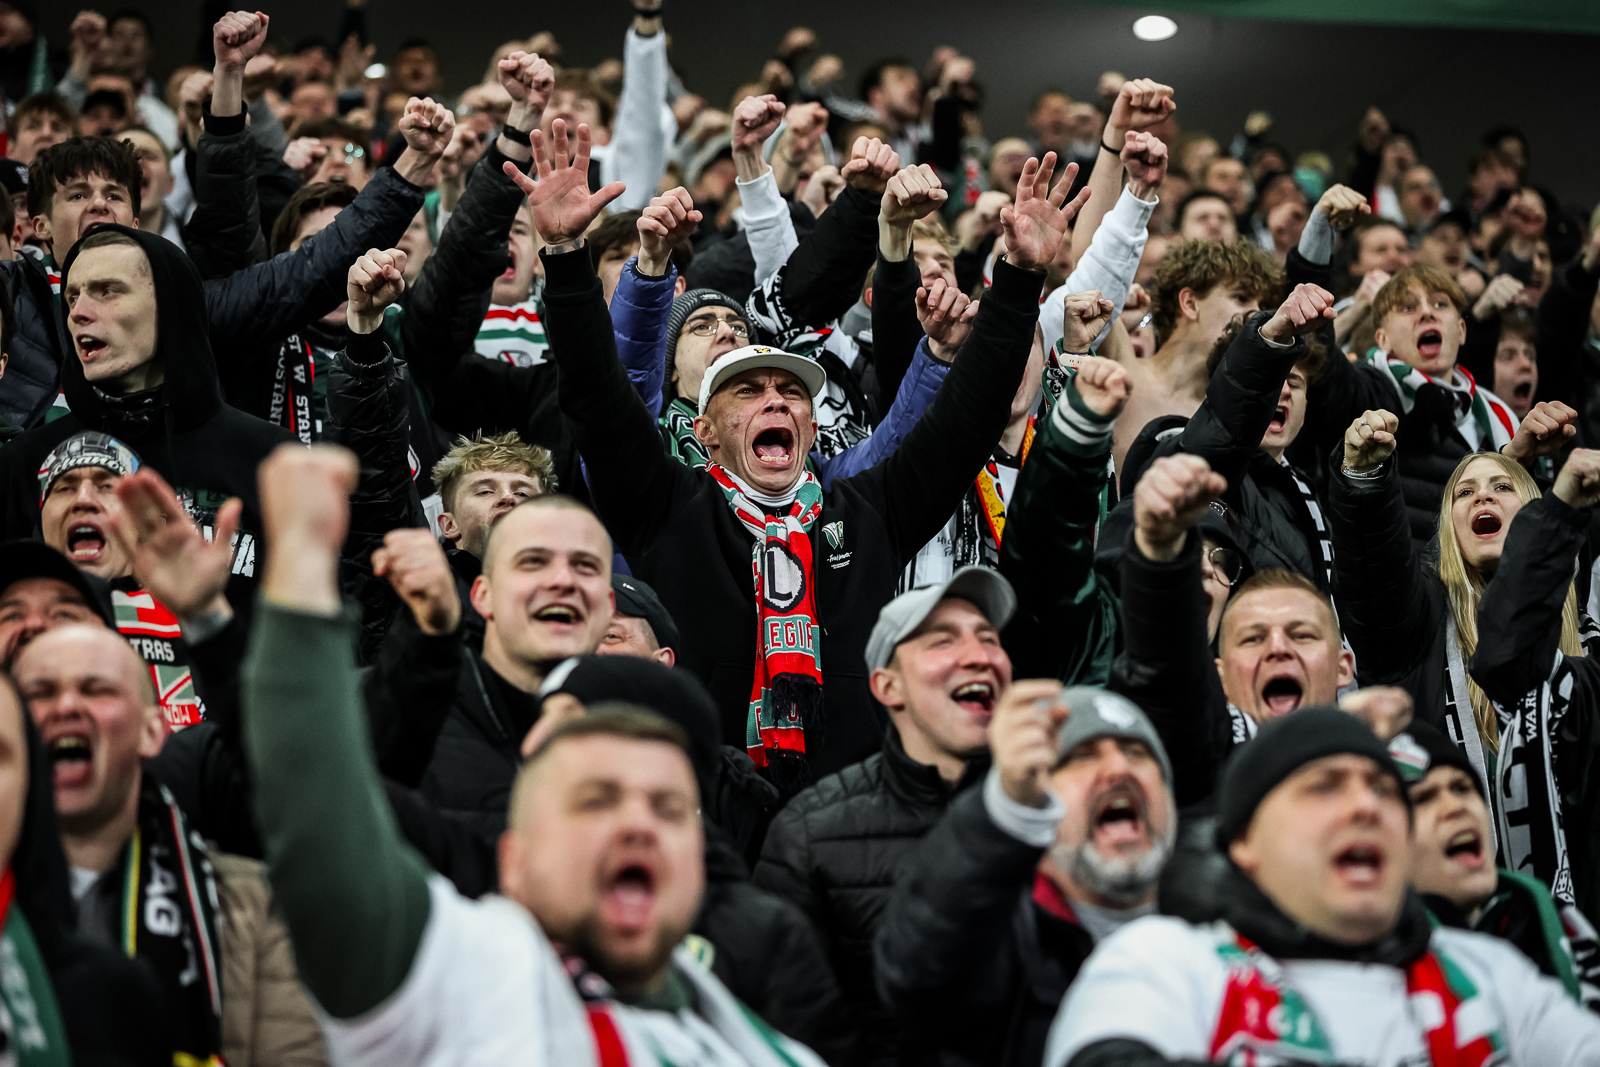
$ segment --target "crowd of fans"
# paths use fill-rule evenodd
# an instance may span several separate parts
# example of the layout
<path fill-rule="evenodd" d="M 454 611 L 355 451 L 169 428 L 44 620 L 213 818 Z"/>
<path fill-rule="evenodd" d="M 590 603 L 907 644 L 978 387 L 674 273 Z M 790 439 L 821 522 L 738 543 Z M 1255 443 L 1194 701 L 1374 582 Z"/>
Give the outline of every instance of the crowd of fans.
<path fill-rule="evenodd" d="M 0 1058 L 26 1065 L 501 1065 L 1141 1067 L 1193 1063 L 1470 1067 L 1600 1063 L 1600 569 L 1600 214 L 1584 216 L 1515 128 L 1488 130 L 1462 190 L 1446 198 L 1419 136 L 1369 108 L 1348 143 L 1293 155 L 1265 111 L 1222 139 L 1183 125 L 1182 88 L 1106 72 L 1089 101 L 1043 87 L 1024 116 L 986 110 L 980 70 L 956 49 L 875 63 L 852 81 L 821 35 L 794 28 L 723 109 L 673 64 L 660 0 L 593 10 L 623 35 L 622 59 L 577 69 L 548 32 L 498 47 L 478 85 L 448 88 L 421 38 L 376 64 L 362 0 L 349 0 L 333 40 L 279 41 L 265 13 L 216 10 L 205 63 L 166 70 L 144 14 L 79 12 L 64 48 L 44 39 L 26 0 L 0 2 L 3 180 L 15 216 L 0 246 Z"/>

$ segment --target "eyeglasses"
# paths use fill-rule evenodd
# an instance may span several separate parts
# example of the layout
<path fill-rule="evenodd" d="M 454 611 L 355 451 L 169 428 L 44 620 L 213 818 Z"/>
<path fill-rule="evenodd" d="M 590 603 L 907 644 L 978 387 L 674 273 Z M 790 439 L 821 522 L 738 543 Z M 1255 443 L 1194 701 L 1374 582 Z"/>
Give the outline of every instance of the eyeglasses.
<path fill-rule="evenodd" d="M 1203 553 L 1204 560 L 1208 561 L 1215 576 L 1224 584 L 1230 587 L 1237 582 L 1242 572 L 1243 565 L 1240 555 L 1233 550 L 1218 546 L 1205 549 Z"/>
<path fill-rule="evenodd" d="M 686 329 L 694 336 L 707 337 L 714 335 L 720 325 L 726 324 L 735 337 L 744 338 L 749 337 L 749 328 L 743 321 L 730 317 L 717 317 L 710 319 L 701 319 L 689 324 Z"/>
<path fill-rule="evenodd" d="M 364 158 L 365 154 L 365 150 L 353 143 L 347 142 L 343 147 L 343 161 L 347 166 L 357 160 Z"/>

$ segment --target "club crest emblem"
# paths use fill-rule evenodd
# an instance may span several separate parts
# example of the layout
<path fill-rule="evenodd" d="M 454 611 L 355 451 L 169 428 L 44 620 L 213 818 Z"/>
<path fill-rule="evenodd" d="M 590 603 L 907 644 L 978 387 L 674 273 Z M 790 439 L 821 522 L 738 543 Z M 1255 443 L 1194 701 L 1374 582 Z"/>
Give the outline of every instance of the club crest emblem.
<path fill-rule="evenodd" d="M 779 542 L 768 542 L 762 555 L 762 591 L 769 608 L 783 612 L 789 611 L 802 600 L 805 594 L 805 576 L 802 567 L 786 544 Z"/>
<path fill-rule="evenodd" d="M 822 529 L 829 546 L 834 549 L 839 549 L 842 545 L 844 530 L 844 522 L 840 521 L 825 524 Z"/>

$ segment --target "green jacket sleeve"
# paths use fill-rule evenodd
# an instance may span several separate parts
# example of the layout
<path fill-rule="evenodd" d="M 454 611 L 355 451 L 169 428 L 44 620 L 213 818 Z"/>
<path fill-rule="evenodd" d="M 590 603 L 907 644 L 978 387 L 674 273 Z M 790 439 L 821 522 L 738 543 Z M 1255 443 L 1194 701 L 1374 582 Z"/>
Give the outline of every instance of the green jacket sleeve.
<path fill-rule="evenodd" d="M 1119 605 L 1110 585 L 1093 568 L 1094 535 L 1107 482 L 1113 422 L 1088 409 L 1071 381 L 1048 416 L 1036 422 L 1034 442 L 1020 473 L 1003 531 L 999 569 L 1017 591 L 1018 610 L 1002 636 L 1016 677 L 1054 677 L 1069 685 L 1104 686 L 1118 649 Z"/>
<path fill-rule="evenodd" d="M 249 651 L 243 669 L 244 738 L 253 774 L 257 813 L 274 893 L 290 931 L 302 981 L 330 1016 L 350 1019 L 375 1007 L 401 987 L 416 954 L 431 910 L 424 863 L 401 839 L 375 767 L 361 703 L 352 620 L 285 610 L 262 600 L 257 607 Z"/>

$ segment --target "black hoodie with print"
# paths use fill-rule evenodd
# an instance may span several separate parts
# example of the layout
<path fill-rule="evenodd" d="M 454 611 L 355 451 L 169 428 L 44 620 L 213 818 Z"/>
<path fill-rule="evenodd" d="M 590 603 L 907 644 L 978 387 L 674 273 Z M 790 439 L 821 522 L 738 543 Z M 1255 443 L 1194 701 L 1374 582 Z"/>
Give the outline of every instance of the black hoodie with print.
<path fill-rule="evenodd" d="M 42 461 L 57 444 L 84 429 L 109 433 L 136 449 L 143 461 L 173 485 L 190 516 L 210 535 L 218 508 L 230 497 L 240 497 L 244 505 L 229 596 L 238 605 L 254 584 L 261 526 L 256 484 L 256 465 L 280 443 L 294 439 L 289 432 L 224 404 L 211 347 L 206 298 L 199 273 L 183 252 L 160 236 L 120 226 L 101 226 L 93 234 L 121 233 L 139 245 L 149 262 L 157 303 L 157 338 L 155 356 L 163 364 L 164 382 L 152 390 L 116 397 L 88 383 L 77 357 L 63 361 L 62 386 L 71 413 L 15 436 L 0 452 L 0 531 L 5 537 L 37 535 L 39 524 L 39 486 L 36 474 Z M 81 240 L 65 258 L 62 274 L 65 283 L 82 248 Z"/>

